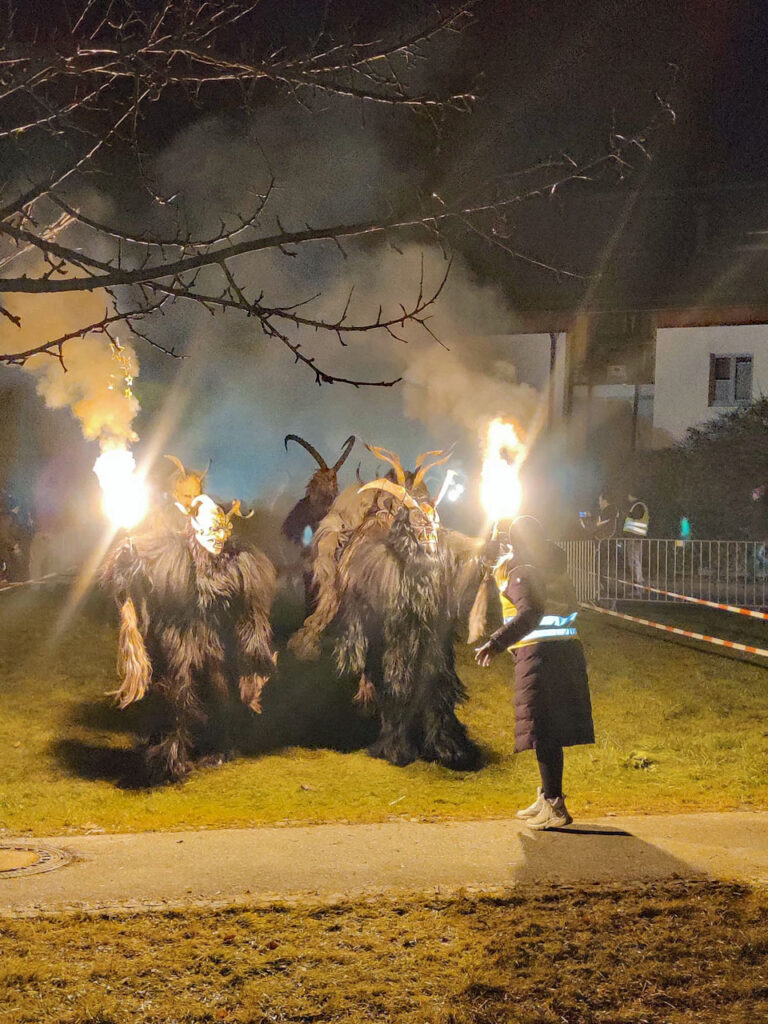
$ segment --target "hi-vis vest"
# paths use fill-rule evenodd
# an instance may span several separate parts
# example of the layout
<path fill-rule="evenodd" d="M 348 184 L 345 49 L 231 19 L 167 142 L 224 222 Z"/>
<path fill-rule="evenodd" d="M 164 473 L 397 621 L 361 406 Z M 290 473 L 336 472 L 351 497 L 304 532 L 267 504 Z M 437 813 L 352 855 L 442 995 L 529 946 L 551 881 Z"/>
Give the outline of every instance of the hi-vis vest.
<path fill-rule="evenodd" d="M 623 533 L 630 534 L 636 536 L 643 537 L 647 536 L 649 525 L 649 512 L 647 507 L 644 502 L 638 501 L 633 504 L 630 510 L 630 514 L 625 518 L 623 525 Z M 638 518 L 636 513 L 642 510 Z M 635 513 L 634 517 L 631 513 Z"/>
<path fill-rule="evenodd" d="M 576 638 L 578 634 L 575 625 L 575 621 L 578 613 L 574 612 L 567 616 L 546 615 L 541 618 L 537 628 L 509 647 L 508 650 L 513 650 L 536 643 L 552 640 L 564 640 Z M 515 617 L 517 613 L 516 606 L 501 592 L 501 602 L 505 625 Z"/>

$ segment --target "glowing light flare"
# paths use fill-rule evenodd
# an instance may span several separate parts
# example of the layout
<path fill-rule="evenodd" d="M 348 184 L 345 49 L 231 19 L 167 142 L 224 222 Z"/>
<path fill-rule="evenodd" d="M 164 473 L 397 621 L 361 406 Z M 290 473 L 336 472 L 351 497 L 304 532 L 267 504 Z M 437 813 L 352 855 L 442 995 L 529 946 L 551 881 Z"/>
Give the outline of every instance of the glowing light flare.
<path fill-rule="evenodd" d="M 481 476 L 481 501 L 489 521 L 513 519 L 518 515 L 522 502 L 522 488 L 519 473 L 528 451 L 519 426 L 515 422 L 496 418 L 489 424 Z"/>
<path fill-rule="evenodd" d="M 102 491 L 102 508 L 115 528 L 129 529 L 139 523 L 146 514 L 148 506 L 148 495 L 143 480 L 137 475 L 135 461 L 132 453 L 126 449 L 112 449 L 102 453 L 94 465 L 94 471 L 98 478 Z"/>
<path fill-rule="evenodd" d="M 444 480 L 442 485 L 434 502 L 434 507 L 437 507 L 446 496 L 451 500 L 457 500 L 451 497 L 451 491 L 462 485 L 456 483 L 456 479 L 457 475 L 456 471 L 452 469 L 447 469 Z"/>

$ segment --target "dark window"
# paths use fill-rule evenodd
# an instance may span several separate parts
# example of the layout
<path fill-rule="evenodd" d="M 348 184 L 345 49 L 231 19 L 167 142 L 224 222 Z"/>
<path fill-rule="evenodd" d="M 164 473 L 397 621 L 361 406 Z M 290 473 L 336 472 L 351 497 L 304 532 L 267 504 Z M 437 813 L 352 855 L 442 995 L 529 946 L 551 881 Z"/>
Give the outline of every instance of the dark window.
<path fill-rule="evenodd" d="M 737 357 L 735 361 L 735 373 L 734 377 L 735 395 L 736 402 L 750 402 L 752 398 L 752 361 L 751 357 Z"/>
<path fill-rule="evenodd" d="M 733 406 L 752 402 L 752 355 L 739 355 L 727 356 L 710 354 L 709 402 L 709 406 Z"/>

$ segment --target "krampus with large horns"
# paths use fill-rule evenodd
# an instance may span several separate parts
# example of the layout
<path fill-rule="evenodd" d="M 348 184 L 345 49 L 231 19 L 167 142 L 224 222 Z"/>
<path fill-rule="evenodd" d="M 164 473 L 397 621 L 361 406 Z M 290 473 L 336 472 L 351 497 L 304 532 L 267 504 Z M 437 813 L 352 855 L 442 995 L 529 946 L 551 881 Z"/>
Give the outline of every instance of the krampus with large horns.
<path fill-rule="evenodd" d="M 301 548 L 302 555 L 305 604 L 306 613 L 312 609 L 315 597 L 312 563 L 309 542 L 314 535 L 319 524 L 329 511 L 338 494 L 338 484 L 337 475 L 355 443 L 356 437 L 352 435 L 346 439 L 336 463 L 329 467 L 321 455 L 309 442 L 295 434 L 287 434 L 284 440 L 285 449 L 291 439 L 306 449 L 320 466 L 312 476 L 307 486 L 304 497 L 295 504 L 284 520 L 281 531 L 286 538 Z"/>
<path fill-rule="evenodd" d="M 328 512 L 338 494 L 337 474 L 349 455 L 356 439 L 354 435 L 347 438 L 342 447 L 341 454 L 335 463 L 329 467 L 317 450 L 307 441 L 295 434 L 287 434 L 284 440 L 286 451 L 288 442 L 292 440 L 306 449 L 316 461 L 319 467 L 312 476 L 307 486 L 304 497 L 300 499 L 287 515 L 282 525 L 282 533 L 290 540 L 297 544 L 304 544 L 304 536 L 308 527 L 313 535 L 320 522 Z"/>
<path fill-rule="evenodd" d="M 260 552 L 237 545 L 230 538 L 233 516 L 242 514 L 237 500 L 227 514 L 205 493 L 191 498 L 184 532 L 149 528 L 123 540 L 111 553 L 102 572 L 102 583 L 114 593 L 120 610 L 118 667 L 123 680 L 115 696 L 121 709 L 151 690 L 157 695 L 161 717 L 144 747 L 148 782 L 179 780 L 189 771 L 197 733 L 207 722 L 210 759 L 218 761 L 231 753 L 230 718 L 237 695 L 253 712 L 260 712 L 260 692 L 274 668 L 269 615 L 276 575 L 270 561 Z"/>
<path fill-rule="evenodd" d="M 172 484 L 171 493 L 175 503 L 184 507 L 182 512 L 189 513 L 193 500 L 202 494 L 204 482 L 211 465 L 210 459 L 205 471 L 188 470 L 176 456 L 166 453 L 165 458 L 171 461 L 176 468 L 172 476 Z"/>
<path fill-rule="evenodd" d="M 477 767 L 478 751 L 454 713 L 456 704 L 465 698 L 465 690 L 455 671 L 453 645 L 454 611 L 453 590 L 455 563 L 440 535 L 439 518 L 423 483 L 426 471 L 450 457 L 441 452 L 428 452 L 419 457 L 414 474 L 405 472 L 396 454 L 370 446 L 372 453 L 392 463 L 395 479 L 379 478 L 357 489 L 357 506 L 344 491 L 318 529 L 315 579 L 320 588 L 318 606 L 294 640 L 293 651 L 313 655 L 321 633 L 334 617 L 339 622 L 336 657 L 339 670 L 359 676 L 358 700 L 374 702 L 380 721 L 380 735 L 368 752 L 400 766 L 419 758 L 462 770 Z M 427 463 L 428 456 L 444 456 Z"/>

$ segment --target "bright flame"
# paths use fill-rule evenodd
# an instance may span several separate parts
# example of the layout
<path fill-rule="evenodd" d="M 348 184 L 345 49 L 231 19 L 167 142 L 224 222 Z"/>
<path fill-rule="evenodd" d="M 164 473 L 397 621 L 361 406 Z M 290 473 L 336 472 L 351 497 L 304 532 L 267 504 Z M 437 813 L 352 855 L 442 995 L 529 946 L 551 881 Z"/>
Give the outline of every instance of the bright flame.
<path fill-rule="evenodd" d="M 481 475 L 481 501 L 489 520 L 493 522 L 516 518 L 522 503 L 522 487 L 519 476 L 520 469 L 527 453 L 524 441 L 520 436 L 520 427 L 512 421 L 494 419 L 488 426 L 485 455 Z"/>
<path fill-rule="evenodd" d="M 137 524 L 146 515 L 148 504 L 148 496 L 144 483 L 136 474 L 136 464 L 132 453 L 126 449 L 115 449 L 103 452 L 96 461 L 94 469 L 103 492 L 102 508 L 113 525 L 117 528 L 129 529 Z"/>

